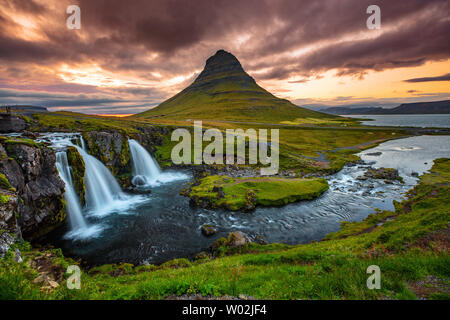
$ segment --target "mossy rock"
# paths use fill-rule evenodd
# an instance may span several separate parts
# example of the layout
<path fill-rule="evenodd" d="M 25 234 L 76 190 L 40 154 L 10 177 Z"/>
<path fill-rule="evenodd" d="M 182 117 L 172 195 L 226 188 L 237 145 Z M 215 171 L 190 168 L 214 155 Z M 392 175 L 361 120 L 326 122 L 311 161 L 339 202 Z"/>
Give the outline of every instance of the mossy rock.
<path fill-rule="evenodd" d="M 85 169 L 85 164 L 83 159 L 76 147 L 69 147 L 67 150 L 67 154 L 68 162 L 72 170 L 72 179 L 75 192 L 78 194 L 81 204 L 85 206 L 85 189 L 86 189 L 84 181 Z"/>
<path fill-rule="evenodd" d="M 6 176 L 2 173 L 0 173 L 0 187 L 2 187 L 10 191 L 15 192 L 16 190 L 10 183 Z"/>

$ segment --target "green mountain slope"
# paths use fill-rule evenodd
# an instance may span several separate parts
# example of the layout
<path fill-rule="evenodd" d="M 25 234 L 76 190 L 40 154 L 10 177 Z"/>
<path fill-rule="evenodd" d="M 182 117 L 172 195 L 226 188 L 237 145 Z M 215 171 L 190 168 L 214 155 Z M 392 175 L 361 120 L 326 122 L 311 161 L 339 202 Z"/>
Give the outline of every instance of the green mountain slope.
<path fill-rule="evenodd" d="M 223 50 L 219 50 L 216 54 L 208 59 L 204 69 L 192 84 L 176 95 L 162 103 L 155 108 L 133 116 L 140 118 L 162 117 L 168 119 L 184 120 L 189 119 L 251 121 L 255 121 L 271 123 L 278 123 L 282 121 L 294 121 L 300 118 L 322 119 L 329 120 L 338 119 L 338 117 L 309 110 L 296 106 L 287 100 L 278 98 L 258 85 L 253 78 L 246 73 L 235 56 Z"/>

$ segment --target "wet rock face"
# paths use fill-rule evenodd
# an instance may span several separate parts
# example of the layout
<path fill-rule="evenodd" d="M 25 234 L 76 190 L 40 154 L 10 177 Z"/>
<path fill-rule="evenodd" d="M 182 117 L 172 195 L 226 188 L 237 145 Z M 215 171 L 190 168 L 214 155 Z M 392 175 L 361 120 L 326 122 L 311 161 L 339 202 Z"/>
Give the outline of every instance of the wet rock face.
<path fill-rule="evenodd" d="M 75 191 L 79 197 L 80 203 L 84 206 L 86 202 L 85 197 L 85 191 L 86 187 L 84 182 L 85 166 L 84 160 L 75 147 L 69 147 L 66 152 L 67 152 L 68 163 L 71 168 L 73 186 Z"/>
<path fill-rule="evenodd" d="M 55 166 L 56 158 L 53 150 L 42 145 L 33 146 L 19 143 L 9 143 L 3 142 L 3 148 L 7 154 L 0 158 L 0 171 L 9 183 L 10 187 L 0 186 L 0 193 L 5 201 L 0 201 L 0 227 L 16 234 L 21 234 L 28 238 L 32 238 L 37 235 L 50 230 L 65 220 L 63 196 L 65 186 L 58 173 Z"/>
<path fill-rule="evenodd" d="M 83 133 L 83 137 L 85 141 L 89 153 L 101 161 L 112 173 L 115 176 L 131 172 L 131 165 L 129 149 L 127 138 L 118 132 L 101 132 L 94 131 Z"/>
<path fill-rule="evenodd" d="M 4 232 L 0 234 L 0 258 L 3 258 L 6 253 L 14 242 L 14 238 L 9 234 L 6 232 Z"/>
<path fill-rule="evenodd" d="M 16 215 L 18 211 L 18 207 L 19 199 L 16 193 L 10 191 L 2 190 L 0 193 L 0 230 L 7 230 L 14 233 L 18 233 L 19 229 L 17 224 Z"/>
<path fill-rule="evenodd" d="M 163 127 L 137 127 L 138 133 L 134 133 L 129 137 L 124 133 L 118 131 L 112 132 L 101 132 L 95 131 L 83 133 L 83 139 L 85 140 L 88 153 L 100 160 L 111 172 L 119 181 L 124 189 L 132 185 L 132 165 L 128 140 L 130 138 L 135 139 L 148 151 L 153 154 L 156 150 L 156 146 L 162 145 L 164 136 L 170 134 L 170 129 Z"/>

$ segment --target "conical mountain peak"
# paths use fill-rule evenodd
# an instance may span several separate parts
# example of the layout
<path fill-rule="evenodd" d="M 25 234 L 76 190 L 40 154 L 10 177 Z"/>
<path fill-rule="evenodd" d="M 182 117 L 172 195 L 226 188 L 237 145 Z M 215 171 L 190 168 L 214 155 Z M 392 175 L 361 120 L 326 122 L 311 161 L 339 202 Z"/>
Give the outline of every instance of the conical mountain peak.
<path fill-rule="evenodd" d="M 248 81 L 254 81 L 243 69 L 241 64 L 237 58 L 232 54 L 222 49 L 216 52 L 215 54 L 207 59 L 205 66 L 203 70 L 197 78 L 195 82 L 199 82 L 210 81 L 216 79 L 220 79 L 239 76 Z"/>
<path fill-rule="evenodd" d="M 303 118 L 330 118 L 335 117 L 299 107 L 284 99 L 278 98 L 258 85 L 252 77 L 246 73 L 238 59 L 232 54 L 224 50 L 218 50 L 214 55 L 208 58 L 203 70 L 193 83 L 174 96 L 152 109 L 135 116 L 149 119 L 155 117 L 169 119 L 203 119 L 262 122 L 275 123 Z"/>

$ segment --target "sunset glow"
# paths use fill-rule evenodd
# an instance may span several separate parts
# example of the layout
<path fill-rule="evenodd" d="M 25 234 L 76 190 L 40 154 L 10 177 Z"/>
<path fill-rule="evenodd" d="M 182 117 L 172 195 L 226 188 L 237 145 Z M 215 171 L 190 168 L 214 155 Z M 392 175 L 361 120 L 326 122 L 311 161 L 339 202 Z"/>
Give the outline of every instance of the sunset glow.
<path fill-rule="evenodd" d="M 202 69 L 205 59 L 221 48 L 232 52 L 260 85 L 280 97 L 286 98 L 299 105 L 368 105 L 394 106 L 404 102 L 443 100 L 450 98 L 449 81 L 406 82 L 410 79 L 440 77 L 450 73 L 449 23 L 449 3 L 445 1 L 408 1 L 408 6 L 381 0 L 382 24 L 381 30 L 368 30 L 365 25 L 367 1 L 329 1 L 319 10 L 309 1 L 228 1 L 219 7 L 208 6 L 208 1 L 197 1 L 188 8 L 163 1 L 135 1 L 135 10 L 120 1 L 108 1 L 108 5 L 102 5 L 103 1 L 75 1 L 81 7 L 81 30 L 69 30 L 66 26 L 66 7 L 74 1 L 55 1 L 29 0 L 25 6 L 20 1 L 0 0 L 0 32 L 3 47 L 0 51 L 0 104 L 29 104 L 45 106 L 53 110 L 66 110 L 97 114 L 129 114 L 152 108 L 190 84 Z"/>

